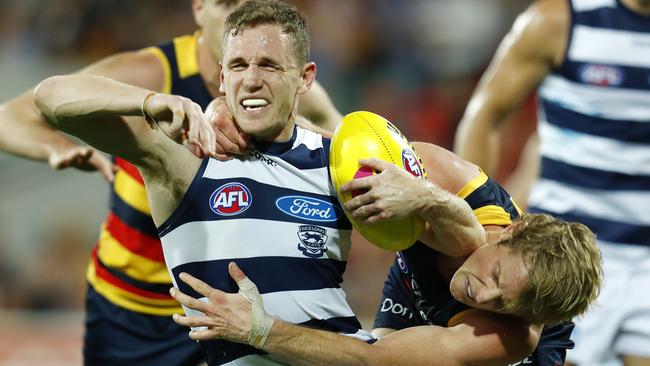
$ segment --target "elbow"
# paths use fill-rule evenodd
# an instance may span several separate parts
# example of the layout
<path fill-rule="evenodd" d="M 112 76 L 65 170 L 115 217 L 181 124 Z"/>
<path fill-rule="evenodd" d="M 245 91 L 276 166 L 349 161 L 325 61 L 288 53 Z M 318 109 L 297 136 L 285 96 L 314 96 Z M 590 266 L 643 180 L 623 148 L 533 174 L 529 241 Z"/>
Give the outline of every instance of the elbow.
<path fill-rule="evenodd" d="M 55 97 L 57 94 L 57 90 L 63 82 L 63 76 L 53 76 L 42 81 L 36 86 L 33 92 L 33 99 L 36 107 L 42 115 L 43 118 L 46 122 L 56 128 L 58 124 L 56 101 Z"/>

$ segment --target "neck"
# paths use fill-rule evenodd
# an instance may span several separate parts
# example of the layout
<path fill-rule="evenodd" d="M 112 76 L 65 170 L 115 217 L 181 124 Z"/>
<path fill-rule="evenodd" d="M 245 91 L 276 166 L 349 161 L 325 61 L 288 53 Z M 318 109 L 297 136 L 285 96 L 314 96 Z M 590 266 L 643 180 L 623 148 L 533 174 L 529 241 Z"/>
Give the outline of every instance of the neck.
<path fill-rule="evenodd" d="M 621 0 L 621 3 L 631 10 L 642 15 L 646 16 L 650 16 L 650 0 Z"/>
<path fill-rule="evenodd" d="M 222 96 L 219 91 L 220 81 L 220 76 L 218 60 L 213 56 L 202 34 L 199 34 L 197 42 L 197 57 L 200 74 L 206 85 L 208 90 L 213 97 Z"/>

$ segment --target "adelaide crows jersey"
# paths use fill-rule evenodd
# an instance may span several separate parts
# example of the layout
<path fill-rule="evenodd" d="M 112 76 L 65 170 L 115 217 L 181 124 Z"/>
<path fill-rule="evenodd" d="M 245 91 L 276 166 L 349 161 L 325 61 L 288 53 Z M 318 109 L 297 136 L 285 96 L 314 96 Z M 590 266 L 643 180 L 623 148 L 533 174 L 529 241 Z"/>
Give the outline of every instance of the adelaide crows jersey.
<path fill-rule="evenodd" d="M 437 257 L 442 254 L 419 242 L 409 248 L 397 253 L 395 261 L 390 270 L 384 287 L 382 299 L 378 307 L 374 327 L 398 329 L 423 325 L 453 326 L 459 322 L 470 307 L 454 299 L 449 290 L 449 282 L 444 280 L 437 269 Z M 467 201 L 482 225 L 508 225 L 522 213 L 504 189 L 482 173 L 470 182 L 457 194 Z M 574 345 L 569 339 L 574 325 L 569 323 L 556 326 L 544 328 L 538 346 L 532 354 L 515 365 L 554 366 L 563 364 L 566 350 Z"/>
<path fill-rule="evenodd" d="M 185 272 L 201 279 L 215 288 L 228 292 L 237 292 L 237 286 L 229 277 L 227 267 L 229 262 L 235 261 L 257 286 L 262 296 L 267 313 L 289 322 L 350 334 L 360 332 L 360 324 L 345 300 L 345 294 L 340 286 L 350 247 L 351 224 L 345 216 L 329 179 L 328 170 L 329 140 L 313 132 L 296 127 L 291 140 L 284 143 L 256 143 L 254 149 L 245 157 L 224 162 L 206 158 L 178 208 L 159 229 L 166 260 L 175 284 L 180 290 L 197 298 L 203 297 L 177 278 L 180 273 Z M 266 365 L 276 363 L 258 355 L 260 352 L 251 347 L 223 341 L 204 342 L 208 364 Z M 195 312 L 190 309 L 184 309 L 189 315 Z"/>
<path fill-rule="evenodd" d="M 97 292 L 114 304 L 125 309 L 148 314 L 166 316 L 182 311 L 179 304 L 171 298 L 168 292 L 171 282 L 164 260 L 162 249 L 151 214 L 142 177 L 134 166 L 122 159 L 114 158 L 115 163 L 120 169 L 115 175 L 110 198 L 110 211 L 102 226 L 99 240 L 93 250 L 87 274 L 87 279 Z M 165 75 L 163 92 L 185 96 L 199 104 L 205 109 L 212 99 L 200 75 L 196 56 L 197 34 L 175 38 L 172 42 L 160 46 L 146 49 L 159 58 L 164 67 Z"/>

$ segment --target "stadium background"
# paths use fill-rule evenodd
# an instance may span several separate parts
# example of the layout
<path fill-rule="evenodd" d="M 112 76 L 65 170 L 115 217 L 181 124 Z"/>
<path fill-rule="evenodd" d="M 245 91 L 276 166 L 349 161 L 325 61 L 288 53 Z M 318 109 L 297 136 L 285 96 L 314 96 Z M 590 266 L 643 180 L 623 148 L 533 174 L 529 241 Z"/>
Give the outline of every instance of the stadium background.
<path fill-rule="evenodd" d="M 382 114 L 394 122 L 411 139 L 431 142 L 450 148 L 455 128 L 475 84 L 516 15 L 531 2 L 524 0 L 293 0 L 310 21 L 312 33 L 312 58 L 319 66 L 318 78 L 342 113 L 363 109 Z M 107 211 L 108 187 L 99 175 L 70 170 L 56 173 L 43 164 L 27 161 L 0 153 L 0 365 L 80 365 L 85 271 L 89 251 L 97 237 L 99 225 Z M 4 101 L 21 93 L 49 75 L 71 72 L 89 63 L 116 52 L 135 49 L 165 41 L 173 36 L 191 32 L 194 28 L 189 1 L 167 0 L 0 0 L 0 100 Z M 357 239 L 346 272 L 345 285 L 351 305 L 369 329 L 391 256 Z M 505 163 L 496 177 L 504 181 L 527 135 L 532 128 L 533 107 L 529 102 L 523 113 L 514 118 L 525 121 L 508 124 L 510 142 L 503 153 Z"/>

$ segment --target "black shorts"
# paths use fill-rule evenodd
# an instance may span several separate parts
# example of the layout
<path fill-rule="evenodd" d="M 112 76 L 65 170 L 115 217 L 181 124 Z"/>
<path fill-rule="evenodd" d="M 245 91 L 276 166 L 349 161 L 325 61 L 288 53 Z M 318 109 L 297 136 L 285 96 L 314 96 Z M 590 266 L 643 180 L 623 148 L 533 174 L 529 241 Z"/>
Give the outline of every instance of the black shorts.
<path fill-rule="evenodd" d="M 95 291 L 92 286 L 88 284 L 86 303 L 86 310 L 84 344 L 83 352 L 84 360 L 84 365 L 91 366 L 115 365 L 152 366 L 195 366 L 204 360 L 204 355 L 199 343 L 190 339 L 188 335 L 189 329 L 177 325 L 170 316 L 160 316 L 138 313 L 121 308 L 110 302 Z"/>

